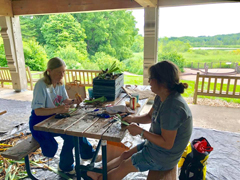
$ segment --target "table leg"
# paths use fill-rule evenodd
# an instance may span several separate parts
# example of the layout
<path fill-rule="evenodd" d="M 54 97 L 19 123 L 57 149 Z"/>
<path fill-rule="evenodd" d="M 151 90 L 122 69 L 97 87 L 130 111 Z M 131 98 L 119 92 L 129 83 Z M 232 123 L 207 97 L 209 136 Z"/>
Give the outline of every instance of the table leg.
<path fill-rule="evenodd" d="M 107 141 L 106 140 L 102 140 L 102 161 L 103 175 L 103 180 L 107 180 Z"/>
<path fill-rule="evenodd" d="M 81 180 L 81 176 L 80 165 L 80 158 L 79 143 L 79 137 L 72 137 L 74 138 L 75 152 L 75 165 L 76 163 L 75 169 L 77 176 L 77 180 Z"/>

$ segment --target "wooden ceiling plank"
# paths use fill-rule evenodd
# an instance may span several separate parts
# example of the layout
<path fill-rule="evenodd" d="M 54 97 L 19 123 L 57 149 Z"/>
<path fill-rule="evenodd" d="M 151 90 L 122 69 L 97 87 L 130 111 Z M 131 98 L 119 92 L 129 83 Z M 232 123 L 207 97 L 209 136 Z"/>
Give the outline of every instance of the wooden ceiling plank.
<path fill-rule="evenodd" d="M 159 7 L 173 7 L 180 6 L 197 5 L 209 4 L 220 3 L 228 3 L 232 1 L 222 0 L 159 0 Z"/>
<path fill-rule="evenodd" d="M 8 16 L 13 17 L 12 5 L 12 1 L 10 0 L 0 0 L 0 16 Z"/>
<path fill-rule="evenodd" d="M 134 0 L 141 5 L 143 7 L 157 7 L 157 1 L 159 0 Z"/>
<path fill-rule="evenodd" d="M 13 14 L 16 15 L 27 15 L 42 14 L 61 13 L 80 12 L 91 11 L 112 10 L 121 9 L 125 9 L 142 8 L 139 4 L 134 1 L 128 0 L 50 0 L 52 1 L 46 0 L 13 0 L 12 2 L 13 10 Z"/>

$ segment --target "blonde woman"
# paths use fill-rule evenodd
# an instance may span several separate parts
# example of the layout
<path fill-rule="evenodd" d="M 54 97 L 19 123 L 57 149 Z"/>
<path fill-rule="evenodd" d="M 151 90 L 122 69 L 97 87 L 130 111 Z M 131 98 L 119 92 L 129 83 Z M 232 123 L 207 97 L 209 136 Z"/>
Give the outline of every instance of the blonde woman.
<path fill-rule="evenodd" d="M 56 153 L 58 148 L 58 144 L 54 138 L 56 136 L 60 136 L 64 141 L 62 149 L 60 155 L 59 170 L 71 174 L 75 173 L 73 162 L 74 164 L 73 150 L 74 144 L 73 137 L 66 135 L 40 131 L 35 131 L 33 128 L 34 125 L 39 123 L 49 117 L 55 114 L 60 113 L 67 113 L 71 104 L 78 104 L 82 102 L 82 98 L 69 99 L 62 80 L 64 76 L 66 66 L 64 61 L 57 57 L 48 60 L 47 69 L 44 73 L 44 77 L 41 79 L 39 79 L 34 88 L 33 95 L 32 106 L 32 110 L 31 115 L 29 121 L 29 126 L 33 137 L 37 140 L 41 147 L 43 155 L 47 157 L 54 157 L 55 153 Z M 94 151 L 91 144 L 87 140 L 86 138 L 80 138 L 80 151 L 82 159 L 88 159 L 92 158 Z"/>

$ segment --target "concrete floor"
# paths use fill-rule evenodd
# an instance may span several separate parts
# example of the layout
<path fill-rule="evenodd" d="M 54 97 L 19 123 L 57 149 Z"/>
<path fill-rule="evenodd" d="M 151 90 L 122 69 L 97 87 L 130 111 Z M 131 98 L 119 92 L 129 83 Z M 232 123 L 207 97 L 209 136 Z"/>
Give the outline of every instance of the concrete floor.
<path fill-rule="evenodd" d="M 208 106 L 189 104 L 189 106 L 192 112 L 193 116 L 193 123 L 194 127 L 200 127 L 210 129 L 217 129 L 215 130 L 234 132 L 240 133 L 240 109 L 238 108 L 220 107 Z M 13 89 L 10 89 L 0 88 L 0 98 L 27 101 L 31 101 L 32 99 L 32 91 L 15 92 Z M 149 111 L 152 106 L 151 104 L 147 104 L 144 108 L 142 112 L 143 113 L 145 113 Z M 0 111 L 4 111 L 2 110 L 0 109 Z"/>

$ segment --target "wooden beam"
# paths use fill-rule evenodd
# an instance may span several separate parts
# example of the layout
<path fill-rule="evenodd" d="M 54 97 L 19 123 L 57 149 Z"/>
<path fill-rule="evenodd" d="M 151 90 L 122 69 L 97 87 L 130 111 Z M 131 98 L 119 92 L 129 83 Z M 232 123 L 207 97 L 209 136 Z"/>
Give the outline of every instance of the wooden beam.
<path fill-rule="evenodd" d="M 143 7 L 157 7 L 157 1 L 159 0 L 134 0 L 141 5 Z"/>
<path fill-rule="evenodd" d="M 0 16 L 8 16 L 12 17 L 13 16 L 12 7 L 12 1 L 10 0 L 0 0 Z"/>
<path fill-rule="evenodd" d="M 220 0 L 159 0 L 159 7 L 170 7 L 179 6 L 196 5 L 211 4 L 218 3 L 230 3 L 234 1 Z"/>
<path fill-rule="evenodd" d="M 142 8 L 139 4 L 134 1 L 130 0 L 13 0 L 12 2 L 13 10 L 13 14 L 16 15 L 28 15 L 41 14 L 60 13 L 81 12 L 93 11 L 110 10 L 123 9 Z"/>

